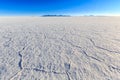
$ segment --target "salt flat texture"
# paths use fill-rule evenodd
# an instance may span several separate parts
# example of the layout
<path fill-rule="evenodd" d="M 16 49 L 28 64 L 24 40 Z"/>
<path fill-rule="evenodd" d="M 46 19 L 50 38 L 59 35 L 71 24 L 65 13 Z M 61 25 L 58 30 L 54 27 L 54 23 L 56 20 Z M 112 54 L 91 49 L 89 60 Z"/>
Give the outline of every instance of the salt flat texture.
<path fill-rule="evenodd" d="M 120 80 L 120 17 L 57 17 L 4 17 L 0 17 L 0 80 Z"/>

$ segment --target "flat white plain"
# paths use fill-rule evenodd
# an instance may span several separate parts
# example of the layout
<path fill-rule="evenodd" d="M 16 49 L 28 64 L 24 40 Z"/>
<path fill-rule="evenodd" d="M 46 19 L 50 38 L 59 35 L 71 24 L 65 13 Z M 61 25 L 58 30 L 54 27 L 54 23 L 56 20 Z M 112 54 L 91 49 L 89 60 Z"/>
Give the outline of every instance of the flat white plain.
<path fill-rule="evenodd" d="M 120 17 L 58 17 L 4 17 L 0 17 L 0 80 L 120 80 Z"/>

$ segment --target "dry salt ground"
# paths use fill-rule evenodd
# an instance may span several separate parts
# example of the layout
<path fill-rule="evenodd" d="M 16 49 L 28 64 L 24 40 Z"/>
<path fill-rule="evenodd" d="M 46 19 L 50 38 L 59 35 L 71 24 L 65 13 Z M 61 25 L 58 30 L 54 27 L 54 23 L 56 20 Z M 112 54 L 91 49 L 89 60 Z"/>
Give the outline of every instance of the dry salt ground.
<path fill-rule="evenodd" d="M 0 80 L 120 80 L 120 17 L 0 17 Z"/>

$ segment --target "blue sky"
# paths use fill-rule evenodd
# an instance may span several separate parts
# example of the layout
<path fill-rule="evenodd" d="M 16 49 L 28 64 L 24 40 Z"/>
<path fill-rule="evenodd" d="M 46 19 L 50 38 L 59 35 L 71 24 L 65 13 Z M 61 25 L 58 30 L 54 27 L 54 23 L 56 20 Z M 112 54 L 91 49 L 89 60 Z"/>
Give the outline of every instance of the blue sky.
<path fill-rule="evenodd" d="M 60 14 L 77 15 L 119 15 L 120 13 L 120 0 L 0 0 L 0 15 L 34 15 L 32 16 L 36 15 L 51 14 Z"/>

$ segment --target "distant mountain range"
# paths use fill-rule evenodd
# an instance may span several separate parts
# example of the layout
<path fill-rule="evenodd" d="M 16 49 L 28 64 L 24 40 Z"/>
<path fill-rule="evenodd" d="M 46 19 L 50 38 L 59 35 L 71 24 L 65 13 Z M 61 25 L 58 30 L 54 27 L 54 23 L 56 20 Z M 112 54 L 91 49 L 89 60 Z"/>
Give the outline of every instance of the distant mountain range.
<path fill-rule="evenodd" d="M 70 17 L 70 15 L 42 15 L 42 17 Z"/>

